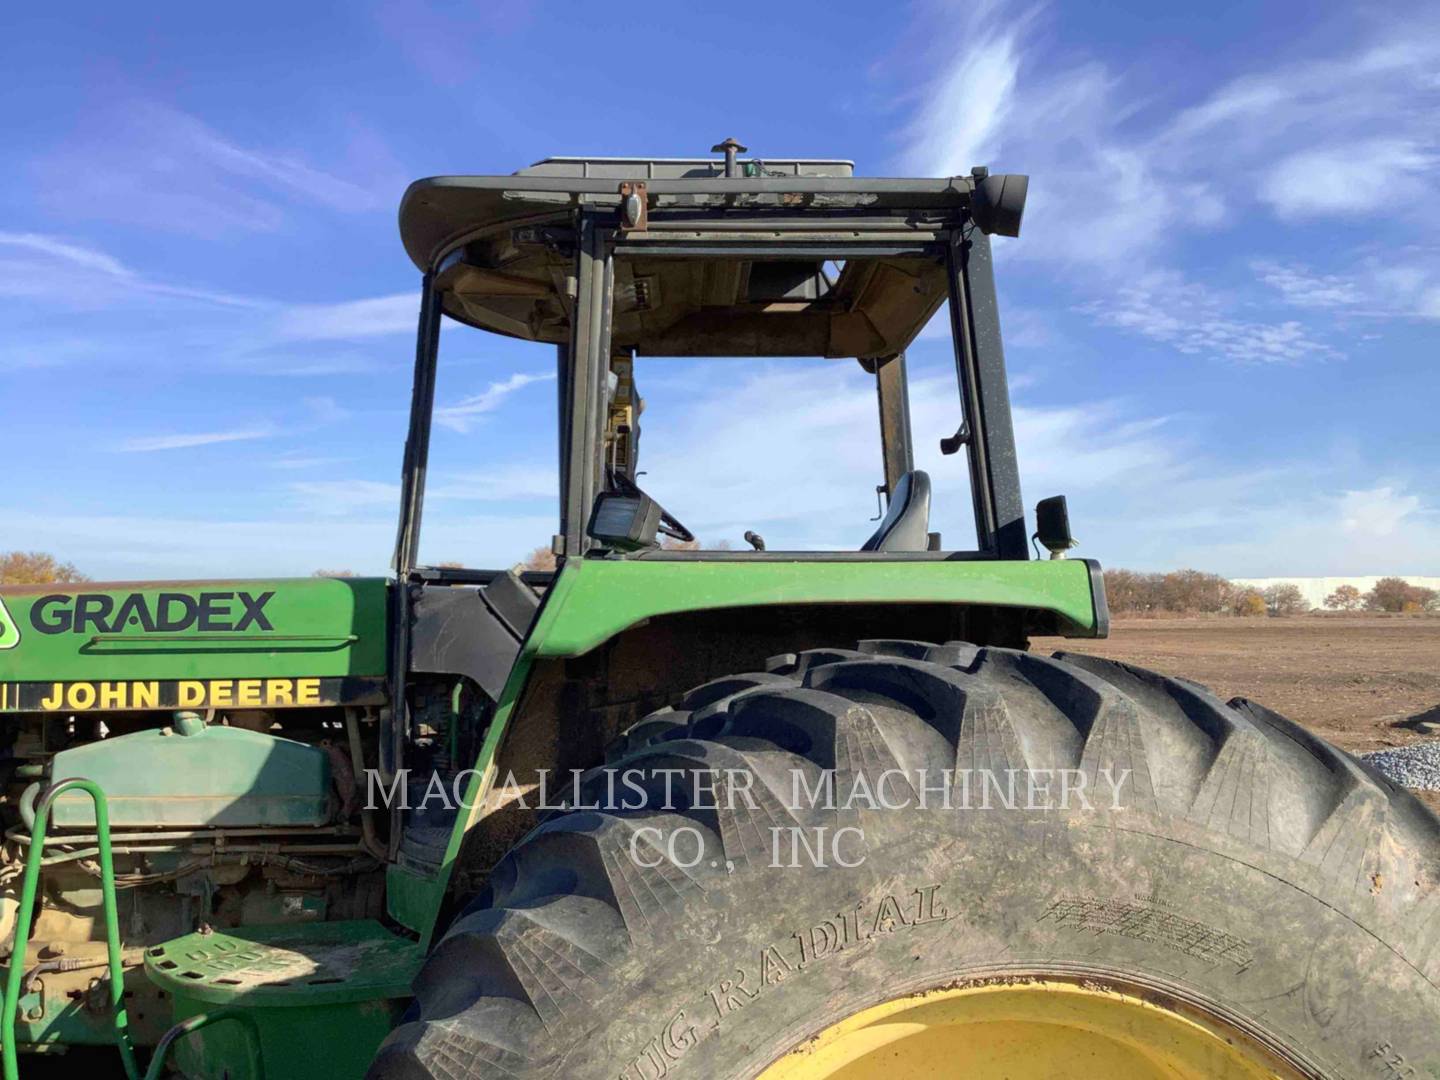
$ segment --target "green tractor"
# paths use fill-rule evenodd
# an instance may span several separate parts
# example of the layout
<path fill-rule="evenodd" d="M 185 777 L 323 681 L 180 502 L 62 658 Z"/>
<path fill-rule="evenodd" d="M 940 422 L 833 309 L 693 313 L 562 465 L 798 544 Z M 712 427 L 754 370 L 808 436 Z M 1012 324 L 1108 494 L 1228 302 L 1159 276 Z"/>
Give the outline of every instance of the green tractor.
<path fill-rule="evenodd" d="M 799 1080 L 913 1077 L 1440 1077 L 1440 830 L 1409 794 L 1264 707 L 1117 662 L 1027 652 L 1031 636 L 1104 637 L 1108 620 L 1099 566 L 1064 556 L 1072 541 L 1062 498 L 1041 501 L 1031 530 L 1022 504 L 992 271 L 990 235 L 1018 235 L 1027 188 L 1023 175 L 857 179 L 847 161 L 755 160 L 731 139 L 713 160 L 552 158 L 510 176 L 430 178 L 410 186 L 399 212 L 402 241 L 424 278 L 393 577 L 54 585 L 0 589 L 5 995 L 1 1031 L 6 1079 L 96 1047 L 129 1075 L 281 1080 L 316 1077 Z M 838 522 L 832 550 L 696 549 L 681 506 L 664 508 L 641 486 L 638 358 L 829 357 L 873 377 L 881 436 L 875 476 L 887 503 L 877 526 Z M 557 346 L 560 509 L 552 572 L 424 566 L 417 559 L 443 321 Z M 971 490 L 977 543 L 959 550 L 930 528 L 931 477 L 915 467 L 905 349 L 946 308 L 957 370 L 951 487 Z"/>

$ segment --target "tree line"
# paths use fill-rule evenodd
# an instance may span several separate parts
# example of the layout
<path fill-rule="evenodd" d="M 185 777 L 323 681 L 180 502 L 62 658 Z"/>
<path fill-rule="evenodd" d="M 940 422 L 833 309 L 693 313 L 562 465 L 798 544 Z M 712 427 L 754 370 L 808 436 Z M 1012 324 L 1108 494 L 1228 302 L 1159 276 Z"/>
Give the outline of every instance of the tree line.
<path fill-rule="evenodd" d="M 1440 611 L 1440 592 L 1434 589 L 1413 585 L 1399 577 L 1387 577 L 1379 580 L 1370 591 L 1363 593 L 1356 587 L 1342 584 L 1324 600 L 1326 609 L 1346 611 L 1364 610 L 1397 613 L 1411 613 Z"/>
<path fill-rule="evenodd" d="M 88 576 L 80 572 L 74 564 L 58 560 L 52 555 L 41 552 L 16 550 L 8 552 L 0 552 L 0 585 L 39 584 L 54 582 L 82 582 L 90 580 Z"/>
<path fill-rule="evenodd" d="M 1104 571 L 1107 597 L 1112 614 L 1224 614 L 1242 616 L 1286 616 L 1306 613 L 1312 607 L 1296 584 L 1283 581 L 1262 590 L 1209 573 L 1188 569 L 1154 574 L 1120 569 Z M 1341 585 L 1324 600 L 1327 610 L 1408 613 L 1440 611 L 1440 592 L 1411 584 L 1398 577 L 1386 577 L 1366 593 L 1351 585 Z"/>

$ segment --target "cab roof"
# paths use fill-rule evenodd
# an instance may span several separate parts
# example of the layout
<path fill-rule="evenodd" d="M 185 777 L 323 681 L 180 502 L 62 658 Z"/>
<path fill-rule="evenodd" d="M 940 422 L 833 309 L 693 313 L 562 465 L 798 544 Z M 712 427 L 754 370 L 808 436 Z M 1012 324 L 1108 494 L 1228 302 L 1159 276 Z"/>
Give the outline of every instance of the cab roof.
<path fill-rule="evenodd" d="M 575 264 L 574 215 L 578 208 L 615 212 L 621 208 L 621 185 L 642 185 L 648 220 L 618 235 L 612 339 L 615 348 L 643 355 L 748 355 L 875 356 L 898 352 L 918 333 L 946 296 L 944 235 L 969 220 L 986 232 L 1017 233 L 1027 178 L 986 174 L 936 179 L 856 178 L 848 160 L 750 160 L 727 163 L 712 159 L 554 157 L 507 176 L 445 176 L 418 180 L 407 189 L 400 207 L 401 240 L 418 269 L 434 273 L 446 314 L 468 324 L 522 339 L 559 343 L 569 339 Z"/>

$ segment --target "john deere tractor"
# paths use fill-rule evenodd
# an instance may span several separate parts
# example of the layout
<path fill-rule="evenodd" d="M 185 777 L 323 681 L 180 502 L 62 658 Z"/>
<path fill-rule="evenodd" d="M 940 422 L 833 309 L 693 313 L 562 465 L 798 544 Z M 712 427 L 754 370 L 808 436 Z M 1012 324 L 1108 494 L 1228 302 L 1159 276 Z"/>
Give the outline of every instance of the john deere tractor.
<path fill-rule="evenodd" d="M 552 158 L 512 175 L 423 179 L 403 196 L 400 235 L 423 280 L 396 552 L 390 578 L 28 585 L 0 590 L 0 742 L 3 747 L 4 1069 L 9 1080 L 55 1054 L 103 1046 L 116 1071 L 239 1080 L 315 1077 L 798 1080 L 916 1077 L 1440 1077 L 1440 823 L 1407 793 L 1257 703 L 1220 700 L 1199 684 L 1084 655 L 1028 652 L 1031 636 L 1104 637 L 1108 617 L 1098 564 L 1075 557 L 1063 498 L 1042 500 L 1029 523 L 1020 491 L 989 238 L 1019 234 L 1028 181 L 1018 174 L 866 180 L 845 161 L 756 160 L 731 139 L 710 160 Z M 682 519 L 705 510 L 703 492 L 664 507 L 644 489 L 638 373 L 677 357 L 824 358 L 873 382 L 880 436 L 872 474 L 847 478 L 886 499 L 878 525 L 837 519 L 825 550 L 773 550 L 752 530 L 741 549 L 700 550 Z M 556 348 L 559 500 L 553 571 L 425 566 L 418 557 L 440 343 L 446 321 Z M 954 357 L 953 416 L 934 477 L 916 468 L 905 351 L 933 318 L 948 322 Z M 931 527 L 931 499 L 969 490 L 976 540 L 958 543 Z M 800 483 L 774 460 L 767 484 Z"/>

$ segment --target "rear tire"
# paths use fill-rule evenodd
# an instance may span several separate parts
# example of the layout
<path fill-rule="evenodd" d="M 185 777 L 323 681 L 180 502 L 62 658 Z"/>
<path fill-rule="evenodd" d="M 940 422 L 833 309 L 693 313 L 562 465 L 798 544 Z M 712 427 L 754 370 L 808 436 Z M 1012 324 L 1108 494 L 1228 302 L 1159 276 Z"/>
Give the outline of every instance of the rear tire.
<path fill-rule="evenodd" d="M 1440 1075 L 1440 891 L 1440 819 L 1362 764 L 1260 706 L 1238 699 L 1225 704 L 1198 685 L 1093 657 L 906 642 L 862 642 L 858 651 L 820 650 L 775 659 L 771 671 L 716 680 L 635 726 L 614 767 L 640 771 L 652 800 L 646 810 L 571 810 L 552 815 L 499 862 L 486 889 L 458 918 L 416 979 L 416 1017 L 388 1037 L 370 1073 L 379 1078 L 750 1078 L 845 1016 L 900 996 L 948 987 L 1049 980 L 1203 1013 L 1235 1039 L 1305 1075 L 1371 1077 Z M 772 865 L 774 827 L 852 829 L 819 866 Z M 796 805 L 794 776 L 810 784 L 832 769 L 838 802 L 889 773 L 888 800 L 909 809 Z M 1057 809 L 1055 795 L 1025 799 L 1026 776 L 1075 769 L 1093 796 L 1119 776 L 1120 797 Z M 952 787 L 949 809 L 933 789 L 942 769 L 1018 774 L 1017 804 Z M 753 801 L 725 799 L 726 769 L 753 776 Z M 690 805 L 695 776 L 718 778 L 720 797 Z M 661 810 L 665 770 L 672 770 L 673 810 Z M 604 795 L 600 770 L 589 776 L 587 794 Z M 792 861 L 790 834 L 781 832 L 781 864 Z"/>

